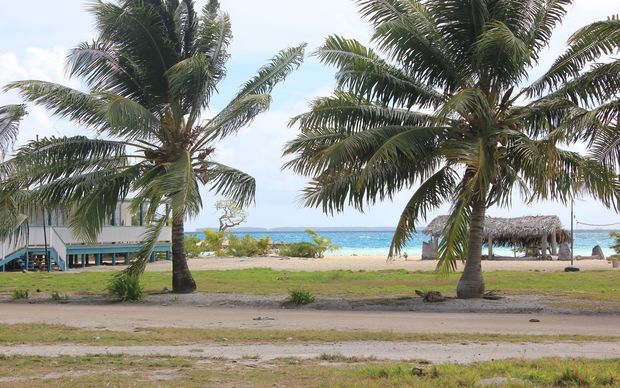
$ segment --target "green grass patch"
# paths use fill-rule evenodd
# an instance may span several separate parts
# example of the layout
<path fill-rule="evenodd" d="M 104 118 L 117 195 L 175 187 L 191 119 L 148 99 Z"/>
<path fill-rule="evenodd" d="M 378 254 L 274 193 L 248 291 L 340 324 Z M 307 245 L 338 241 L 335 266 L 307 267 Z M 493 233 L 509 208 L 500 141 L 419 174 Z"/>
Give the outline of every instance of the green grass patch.
<path fill-rule="evenodd" d="M 0 325 L 0 344 L 5 345 L 28 344 L 62 344 L 71 343 L 85 345 L 182 345 L 198 343 L 280 343 L 309 342 L 313 343 L 359 341 L 385 341 L 446 343 L 533 342 L 561 342 L 620 341 L 620 337 L 568 335 L 518 335 L 462 333 L 410 333 L 388 332 L 319 330 L 254 330 L 240 329 L 156 328 L 144 328 L 132 332 L 101 330 L 87 330 L 61 325 L 35 324 L 14 324 L 12 325 Z"/>
<path fill-rule="evenodd" d="M 267 295 L 272 294 L 288 295 L 290 289 L 297 288 L 309 291 L 317 297 L 338 297 L 348 299 L 359 299 L 388 297 L 392 298 L 412 296 L 415 289 L 436 290 L 448 295 L 454 295 L 459 274 L 444 276 L 428 271 L 411 272 L 403 270 L 379 271 L 349 271 L 345 270 L 318 272 L 277 271 L 269 269 L 249 269 L 243 270 L 209 271 L 193 271 L 199 292 L 205 292 Z M 585 271 L 577 273 L 549 272 L 497 271 L 485 273 L 487 289 L 499 290 L 507 295 L 540 293 L 577 299 L 609 301 L 620 301 L 620 271 Z M 106 286 L 116 272 L 87 272 L 83 273 L 0 273 L 0 292 L 12 292 L 16 289 L 37 289 L 43 292 L 58 292 L 88 294 L 104 294 Z M 141 283 L 146 293 L 160 292 L 164 287 L 171 288 L 171 272 L 144 273 Z"/>
<path fill-rule="evenodd" d="M 102 355 L 79 357 L 6 357 L 0 361 L 0 386 L 4 379 L 11 379 L 12 386 L 30 387 L 61 383 L 67 387 L 102 386 L 150 386 L 167 387 L 242 386 L 265 387 L 282 386 L 377 387 L 468 387 L 490 382 L 498 382 L 494 386 L 524 387 L 528 386 L 549 387 L 587 386 L 592 387 L 614 387 L 620 384 L 619 360 L 547 359 L 533 361 L 513 360 L 482 362 L 469 365 L 443 364 L 434 366 L 420 361 L 402 362 L 389 362 L 364 359 L 349 359 L 325 357 L 314 360 L 284 359 L 269 361 L 252 360 L 252 367 L 248 367 L 243 360 L 235 363 L 222 359 L 167 357 L 137 357 Z"/>

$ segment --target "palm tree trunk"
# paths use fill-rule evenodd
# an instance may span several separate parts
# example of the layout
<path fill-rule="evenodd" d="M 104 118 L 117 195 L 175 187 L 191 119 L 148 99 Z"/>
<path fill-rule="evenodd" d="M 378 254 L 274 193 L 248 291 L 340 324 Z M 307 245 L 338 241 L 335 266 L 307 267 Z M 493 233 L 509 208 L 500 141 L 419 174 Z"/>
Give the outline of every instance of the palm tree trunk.
<path fill-rule="evenodd" d="M 467 255 L 465 267 L 457 287 L 457 297 L 462 299 L 477 298 L 481 298 L 484 294 L 485 289 L 481 266 L 482 249 L 484 224 L 485 222 L 486 204 L 484 200 L 477 200 L 472 207 L 472 211 Z"/>
<path fill-rule="evenodd" d="M 172 227 L 172 253 L 173 275 L 172 284 L 174 293 L 193 293 L 196 289 L 196 285 L 188 266 L 184 250 L 184 223 L 182 219 L 180 221 L 173 218 Z"/>

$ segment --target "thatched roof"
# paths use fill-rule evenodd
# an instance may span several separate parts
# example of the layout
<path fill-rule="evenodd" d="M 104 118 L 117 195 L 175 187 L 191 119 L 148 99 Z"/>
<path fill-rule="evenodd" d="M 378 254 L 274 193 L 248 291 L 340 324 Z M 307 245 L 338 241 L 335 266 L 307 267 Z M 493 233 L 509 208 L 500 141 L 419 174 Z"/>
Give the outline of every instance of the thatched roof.
<path fill-rule="evenodd" d="M 571 241 L 570 232 L 562 229 L 562 225 L 558 216 L 526 216 L 526 217 L 508 218 L 501 218 L 487 217 L 485 221 L 484 236 L 485 243 L 491 237 L 496 245 L 512 246 L 516 245 L 523 246 L 532 246 L 540 244 L 541 239 L 543 235 L 550 235 L 555 232 L 558 243 Z M 442 234 L 449 216 L 439 216 L 432 221 L 424 230 L 425 234 L 438 237 Z"/>

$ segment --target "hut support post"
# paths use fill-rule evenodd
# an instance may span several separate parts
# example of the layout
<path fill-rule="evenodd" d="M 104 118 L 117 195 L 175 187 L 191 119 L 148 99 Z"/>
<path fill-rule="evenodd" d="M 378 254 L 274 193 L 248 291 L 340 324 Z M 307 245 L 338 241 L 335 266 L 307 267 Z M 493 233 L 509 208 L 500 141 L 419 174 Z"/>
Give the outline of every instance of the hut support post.
<path fill-rule="evenodd" d="M 549 235 L 545 234 L 542 236 L 541 243 L 542 258 L 545 259 L 547 256 L 547 248 L 548 236 Z"/>
<path fill-rule="evenodd" d="M 557 234 L 557 233 L 558 232 L 554 231 L 553 232 L 551 235 L 551 253 L 553 256 L 557 256 L 558 254 Z"/>
<path fill-rule="evenodd" d="M 493 240 L 490 236 L 488 239 L 488 258 L 489 260 L 493 259 Z"/>

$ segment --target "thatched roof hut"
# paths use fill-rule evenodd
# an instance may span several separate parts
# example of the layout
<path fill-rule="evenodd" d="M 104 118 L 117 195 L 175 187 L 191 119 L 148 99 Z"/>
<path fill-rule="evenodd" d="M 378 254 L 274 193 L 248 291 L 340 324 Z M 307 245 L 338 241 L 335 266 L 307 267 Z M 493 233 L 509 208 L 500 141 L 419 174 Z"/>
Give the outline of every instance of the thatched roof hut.
<path fill-rule="evenodd" d="M 546 241 L 550 239 L 552 251 L 556 251 L 558 243 L 567 243 L 571 241 L 571 236 L 569 232 L 563 229 L 559 217 L 555 216 L 525 216 L 527 217 L 507 218 L 486 217 L 483 235 L 485 243 L 492 242 L 492 245 L 498 246 L 521 247 L 540 247 L 541 245 L 546 248 Z M 422 231 L 426 234 L 435 237 L 439 237 L 443 232 L 449 216 L 438 216 Z"/>

